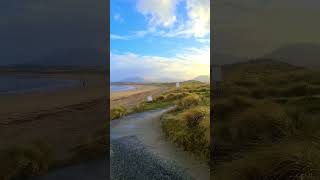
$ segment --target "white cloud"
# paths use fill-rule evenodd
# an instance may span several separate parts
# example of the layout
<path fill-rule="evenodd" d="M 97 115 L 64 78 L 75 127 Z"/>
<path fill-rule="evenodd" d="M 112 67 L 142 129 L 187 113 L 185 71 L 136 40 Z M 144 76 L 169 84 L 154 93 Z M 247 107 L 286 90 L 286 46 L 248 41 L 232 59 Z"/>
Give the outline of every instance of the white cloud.
<path fill-rule="evenodd" d="M 153 79 L 162 79 L 183 80 L 187 80 L 192 79 L 200 75 L 210 75 L 210 48 L 206 46 L 201 48 L 192 48 L 184 49 L 179 52 L 173 57 L 149 56 L 141 55 L 130 53 L 119 54 L 115 53 L 110 53 L 111 65 L 110 67 L 111 71 L 111 80 L 120 80 L 129 77 L 141 76 L 146 78 Z"/>
<path fill-rule="evenodd" d="M 115 19 L 113 20 L 120 22 L 120 23 L 124 22 L 124 20 L 122 16 L 118 13 L 117 13 L 115 14 L 114 14 L 113 18 Z"/>
<path fill-rule="evenodd" d="M 131 38 L 129 36 L 125 36 L 113 34 L 110 34 L 110 39 L 115 40 L 128 40 Z"/>
<path fill-rule="evenodd" d="M 210 0 L 186 0 L 187 2 L 187 7 L 188 15 L 190 19 L 187 23 L 187 26 L 191 28 L 191 30 L 195 37 L 203 37 L 210 33 Z"/>
<path fill-rule="evenodd" d="M 169 27 L 175 23 L 176 19 L 176 6 L 179 0 L 138 0 L 137 6 L 137 10 L 148 18 L 150 27 L 152 28 L 156 28 L 158 26 Z"/>
<path fill-rule="evenodd" d="M 210 0 L 184 0 L 186 2 L 186 6 L 185 6 L 188 18 L 184 19 L 177 19 L 177 12 L 176 10 L 177 6 L 182 0 L 139 0 L 137 6 L 139 12 L 146 16 L 149 21 L 149 26 L 145 32 L 164 37 L 188 37 L 203 38 L 210 34 Z"/>

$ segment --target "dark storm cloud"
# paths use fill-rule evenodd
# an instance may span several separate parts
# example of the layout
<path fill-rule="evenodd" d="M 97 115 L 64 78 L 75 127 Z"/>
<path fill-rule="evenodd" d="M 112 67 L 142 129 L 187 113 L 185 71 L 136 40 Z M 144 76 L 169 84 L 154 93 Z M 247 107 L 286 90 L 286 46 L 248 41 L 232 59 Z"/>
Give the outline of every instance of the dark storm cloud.
<path fill-rule="evenodd" d="M 57 52 L 72 48 L 103 48 L 106 38 L 106 5 L 107 1 L 103 0 L 30 0 L 26 1 L 20 0 L 2 0 L 0 4 L 0 64 L 11 64 L 20 63 L 38 58 L 48 54 Z"/>
<path fill-rule="evenodd" d="M 320 38 L 319 34 L 320 30 L 320 25 L 318 22 L 318 17 L 320 17 L 320 1 L 316 0 L 246 0 L 218 0 L 214 2 L 214 23 L 216 31 L 218 52 L 227 53 L 240 56 L 248 57 L 260 56 L 273 50 L 274 49 L 294 43 L 320 43 Z"/>

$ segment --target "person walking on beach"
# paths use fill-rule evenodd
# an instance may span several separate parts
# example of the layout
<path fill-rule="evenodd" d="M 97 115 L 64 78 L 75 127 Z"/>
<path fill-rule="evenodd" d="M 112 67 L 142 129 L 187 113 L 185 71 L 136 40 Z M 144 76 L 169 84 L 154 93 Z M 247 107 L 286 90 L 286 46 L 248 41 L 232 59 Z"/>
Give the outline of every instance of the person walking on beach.
<path fill-rule="evenodd" d="M 86 83 L 84 79 L 82 82 L 84 89 L 86 87 Z"/>

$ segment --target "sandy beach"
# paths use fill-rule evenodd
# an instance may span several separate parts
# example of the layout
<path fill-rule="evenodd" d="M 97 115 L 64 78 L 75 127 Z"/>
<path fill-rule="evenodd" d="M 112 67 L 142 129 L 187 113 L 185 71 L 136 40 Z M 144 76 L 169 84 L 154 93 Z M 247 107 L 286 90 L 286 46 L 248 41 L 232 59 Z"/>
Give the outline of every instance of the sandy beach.
<path fill-rule="evenodd" d="M 128 109 L 129 109 L 146 100 L 147 96 L 151 96 L 156 97 L 160 95 L 169 89 L 166 87 L 157 86 L 153 85 L 129 85 L 135 87 L 135 90 L 122 91 L 118 92 L 110 92 L 110 100 L 111 100 L 110 104 L 111 108 L 113 108 L 117 106 L 123 106 Z"/>
<path fill-rule="evenodd" d="M 88 136 L 93 135 L 103 128 L 104 123 L 107 121 L 106 108 L 107 97 L 106 96 L 107 89 L 105 77 L 102 73 L 59 73 L 57 74 L 43 75 L 57 78 L 74 79 L 86 82 L 86 87 L 80 85 L 73 87 L 64 88 L 52 91 L 12 95 L 4 95 L 0 96 L 0 150 L 14 146 L 29 144 L 33 141 L 40 140 L 50 144 L 54 153 L 56 160 L 63 160 L 71 155 L 69 150 L 80 144 L 81 140 Z"/>

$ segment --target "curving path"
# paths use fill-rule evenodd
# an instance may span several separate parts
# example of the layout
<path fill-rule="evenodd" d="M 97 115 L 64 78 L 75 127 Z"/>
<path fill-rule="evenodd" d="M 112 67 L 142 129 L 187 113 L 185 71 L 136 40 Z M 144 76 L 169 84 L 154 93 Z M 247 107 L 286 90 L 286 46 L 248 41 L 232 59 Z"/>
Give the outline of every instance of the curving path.
<path fill-rule="evenodd" d="M 112 121 L 111 126 L 111 159 L 110 166 L 111 176 L 113 180 L 128 179 L 132 180 L 137 179 L 143 180 L 158 179 L 185 179 L 210 180 L 210 172 L 209 167 L 205 162 L 201 162 L 190 156 L 190 154 L 179 149 L 174 145 L 166 141 L 160 127 L 160 116 L 173 109 L 173 107 L 169 108 L 156 110 L 130 115 L 118 120 Z"/>
<path fill-rule="evenodd" d="M 166 141 L 160 127 L 160 116 L 171 110 L 172 108 L 154 110 L 130 115 L 121 119 L 112 121 L 110 125 L 110 137 L 111 143 L 110 150 L 110 171 L 112 180 L 190 180 L 194 179 L 199 180 L 210 180 L 210 171 L 208 165 L 193 158 L 190 154 L 179 149 L 174 145 Z M 104 160 L 91 162 L 66 168 L 52 172 L 42 177 L 34 178 L 31 180 L 105 180 L 109 179 L 107 172 L 107 168 L 109 168 L 109 163 L 106 159 Z"/>

